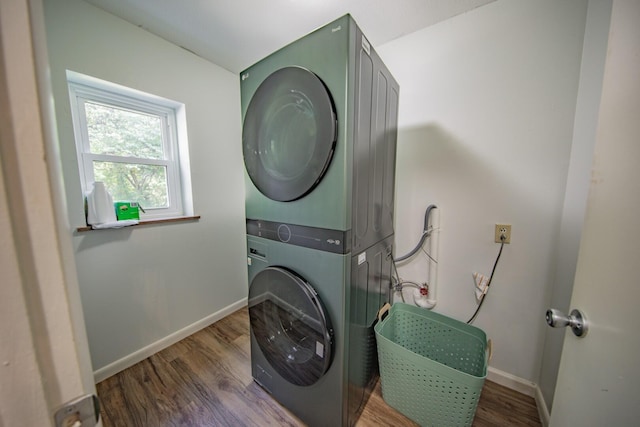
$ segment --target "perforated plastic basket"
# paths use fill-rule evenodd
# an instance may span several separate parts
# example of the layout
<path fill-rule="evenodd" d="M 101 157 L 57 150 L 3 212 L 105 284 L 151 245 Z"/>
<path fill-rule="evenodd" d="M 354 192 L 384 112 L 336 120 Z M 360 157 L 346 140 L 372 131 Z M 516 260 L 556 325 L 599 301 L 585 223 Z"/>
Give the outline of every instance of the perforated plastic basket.
<path fill-rule="evenodd" d="M 431 311 L 403 303 L 395 303 L 391 308 L 387 317 L 375 326 L 383 399 L 391 406 L 421 425 L 426 426 L 471 426 L 486 375 L 488 358 L 486 334 L 480 329 Z"/>

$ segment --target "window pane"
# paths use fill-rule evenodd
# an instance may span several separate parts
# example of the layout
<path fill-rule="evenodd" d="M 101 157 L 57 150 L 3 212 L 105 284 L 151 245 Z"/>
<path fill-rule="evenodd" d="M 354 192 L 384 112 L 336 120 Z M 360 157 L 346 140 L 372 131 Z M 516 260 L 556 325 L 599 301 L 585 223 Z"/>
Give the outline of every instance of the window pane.
<path fill-rule="evenodd" d="M 93 161 L 95 181 L 103 181 L 115 201 L 137 201 L 144 209 L 151 208 L 168 208 L 168 195 L 166 175 L 166 170 L 165 166 Z"/>
<path fill-rule="evenodd" d="M 126 110 L 99 104 L 85 102 L 85 107 L 90 149 L 91 153 L 155 159 L 163 159 L 162 121 L 160 117 Z"/>

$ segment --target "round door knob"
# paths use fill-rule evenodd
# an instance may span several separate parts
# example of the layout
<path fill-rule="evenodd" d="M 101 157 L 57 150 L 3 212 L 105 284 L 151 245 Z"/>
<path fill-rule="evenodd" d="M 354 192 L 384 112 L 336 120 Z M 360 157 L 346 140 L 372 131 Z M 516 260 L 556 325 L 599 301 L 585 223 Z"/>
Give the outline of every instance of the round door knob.
<path fill-rule="evenodd" d="M 588 323 L 583 313 L 576 309 L 572 310 L 569 316 L 565 315 L 562 311 L 555 309 L 548 309 L 546 313 L 546 320 L 549 326 L 556 328 L 560 328 L 570 326 L 575 336 L 584 337 L 588 330 Z"/>

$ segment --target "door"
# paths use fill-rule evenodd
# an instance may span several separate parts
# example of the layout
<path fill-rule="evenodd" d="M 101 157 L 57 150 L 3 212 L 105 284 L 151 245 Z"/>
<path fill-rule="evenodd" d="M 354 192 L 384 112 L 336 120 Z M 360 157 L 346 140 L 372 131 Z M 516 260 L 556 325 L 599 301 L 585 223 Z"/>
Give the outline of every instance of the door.
<path fill-rule="evenodd" d="M 86 393 L 94 393 L 95 389 L 82 317 L 68 226 L 63 219 L 66 214 L 58 201 L 65 199 L 58 190 L 61 186 L 57 153 L 53 148 L 55 135 L 50 118 L 54 116 L 50 106 L 51 96 L 46 72 L 47 60 L 41 0 L 3 0 L 0 5 L 0 141 L 0 269 L 2 276 L 0 290 L 0 359 L 2 363 L 0 371 L 0 426 L 52 426 L 55 407 Z"/>
<path fill-rule="evenodd" d="M 250 284 L 248 304 L 251 330 L 262 353 L 274 370 L 283 378 L 290 383 L 301 386 L 308 386 L 317 382 L 327 371 L 331 365 L 333 332 L 329 318 L 314 288 L 300 276 L 286 268 L 274 266 L 265 268 L 254 277 Z"/>
<path fill-rule="evenodd" d="M 570 331 L 566 331 L 550 425 L 555 426 L 631 426 L 640 423 L 640 337 L 639 326 L 640 282 L 638 268 L 640 253 L 640 81 L 638 73 L 640 66 L 640 4 L 635 0 L 614 0 L 597 135 L 590 191 L 577 268 L 571 306 L 584 312 L 590 324 L 588 334 L 583 338 L 577 338 Z"/>
<path fill-rule="evenodd" d="M 337 138 L 337 127 L 335 107 L 331 96 L 323 82 L 312 71 L 299 67 L 287 67 L 276 71 L 267 77 L 257 89 L 248 106 L 243 125 L 243 152 L 246 169 L 250 178 L 257 189 L 272 200 L 283 201 L 291 201 L 301 198 L 313 190 L 320 182 L 332 159 Z"/>

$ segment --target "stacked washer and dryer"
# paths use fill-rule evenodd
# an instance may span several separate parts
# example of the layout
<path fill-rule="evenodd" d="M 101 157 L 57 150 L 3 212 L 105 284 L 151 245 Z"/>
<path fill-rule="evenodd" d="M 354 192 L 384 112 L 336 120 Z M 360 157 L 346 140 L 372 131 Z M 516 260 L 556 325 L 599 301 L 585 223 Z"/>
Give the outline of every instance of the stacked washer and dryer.
<path fill-rule="evenodd" d="M 378 309 L 389 300 L 392 262 L 395 159 L 397 128 L 398 85 L 351 17 L 346 15 L 272 54 L 240 74 L 246 190 L 246 210 L 252 374 L 254 379 L 277 400 L 309 425 L 353 425 L 363 409 L 377 378 L 377 361 L 374 326 Z"/>

